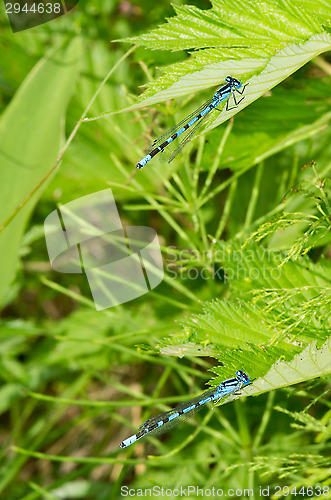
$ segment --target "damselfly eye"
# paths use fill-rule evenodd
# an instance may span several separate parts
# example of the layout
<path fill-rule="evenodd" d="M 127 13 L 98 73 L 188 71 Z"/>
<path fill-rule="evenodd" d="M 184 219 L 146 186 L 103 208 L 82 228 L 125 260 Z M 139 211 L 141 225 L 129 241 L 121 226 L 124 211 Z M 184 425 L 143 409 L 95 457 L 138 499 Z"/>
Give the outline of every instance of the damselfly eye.
<path fill-rule="evenodd" d="M 249 383 L 249 376 L 241 370 L 239 370 L 236 372 L 236 376 L 240 379 L 239 380 L 246 385 Z"/>
<path fill-rule="evenodd" d="M 225 79 L 225 80 L 227 83 L 231 83 L 232 79 L 233 80 L 231 76 L 227 76 Z"/>

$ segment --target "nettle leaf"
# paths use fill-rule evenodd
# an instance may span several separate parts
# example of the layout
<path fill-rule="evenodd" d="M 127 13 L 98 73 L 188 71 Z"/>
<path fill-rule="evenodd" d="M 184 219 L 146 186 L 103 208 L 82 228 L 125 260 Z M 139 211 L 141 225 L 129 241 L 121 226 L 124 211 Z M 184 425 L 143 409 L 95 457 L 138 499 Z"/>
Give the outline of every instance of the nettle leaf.
<path fill-rule="evenodd" d="M 214 127 L 222 123 L 249 105 L 293 73 L 314 57 L 323 52 L 331 49 L 331 36 L 326 33 L 312 36 L 306 43 L 289 45 L 270 58 L 247 58 L 239 60 L 230 60 L 217 62 L 205 66 L 203 70 L 197 71 L 184 75 L 178 81 L 178 75 L 171 75 L 170 71 L 156 82 L 151 85 L 141 98 L 139 103 L 126 109 L 131 110 L 144 106 L 153 104 L 185 95 L 192 92 L 223 84 L 226 76 L 230 75 L 242 81 L 249 84 L 245 91 L 245 99 L 235 108 L 229 111 L 223 110 L 209 127 Z M 168 83 L 173 84 L 164 90 Z M 251 78 L 248 77 L 255 73 Z"/>
<path fill-rule="evenodd" d="M 188 61 L 167 67 L 160 78 L 148 84 L 148 88 L 136 104 L 125 109 L 133 110 L 140 107 L 157 103 L 214 86 L 219 86 L 224 82 L 224 78 L 229 75 L 250 83 L 246 98 L 236 110 L 237 112 L 255 100 L 320 53 L 330 49 L 331 45 L 331 38 L 323 29 L 315 15 L 316 7 L 312 13 L 293 2 L 268 0 L 256 3 L 251 0 L 229 2 L 224 0 L 215 0 L 211 9 L 201 10 L 193 6 L 174 6 L 177 16 L 169 19 L 167 24 L 161 26 L 147 34 L 126 40 L 151 48 L 169 50 L 206 49 L 192 54 Z M 219 115 L 214 125 L 221 123 L 234 114 L 230 112 Z"/>
<path fill-rule="evenodd" d="M 193 6 L 174 6 L 177 16 L 169 19 L 167 24 L 160 26 L 149 33 L 135 37 L 128 40 L 152 49 L 177 50 L 222 46 L 227 47 L 235 45 L 247 47 L 256 45 L 278 46 L 283 42 L 301 41 L 322 30 L 316 18 L 288 1 L 276 0 L 265 0 L 257 3 L 250 0 L 234 0 L 230 2 L 226 0 L 213 0 L 211 9 L 203 10 Z"/>
<path fill-rule="evenodd" d="M 183 321 L 183 330 L 179 333 L 172 336 L 170 342 L 165 341 L 157 347 L 161 352 L 174 355 L 181 355 L 188 354 L 200 356 L 210 355 L 217 358 L 222 352 L 221 361 L 226 363 L 224 356 L 224 349 L 230 348 L 235 351 L 239 348 L 244 351 L 252 351 L 254 345 L 262 347 L 269 346 L 272 338 L 281 333 L 274 324 L 271 325 L 270 319 L 261 307 L 250 302 L 238 299 L 233 301 L 219 300 L 204 303 L 204 313 L 192 316 Z M 281 340 L 278 344 L 281 354 L 293 353 L 297 343 L 292 344 Z M 196 346 L 195 352 L 192 344 Z"/>
<path fill-rule="evenodd" d="M 267 344 L 270 337 L 270 333 L 267 325 L 261 317 L 261 312 L 258 307 L 239 300 L 232 302 L 215 300 L 204 304 L 204 314 L 194 316 L 185 321 L 186 325 L 192 328 L 195 333 L 200 335 L 204 340 L 216 345 L 230 346 L 235 348 L 246 343 L 253 343 L 259 345 Z"/>
<path fill-rule="evenodd" d="M 290 352 L 285 352 L 281 347 L 277 346 L 257 347 L 252 344 L 248 346 L 248 350 L 240 349 L 227 349 L 220 351 L 216 357 L 220 363 L 217 367 L 214 367 L 210 370 L 218 376 L 211 381 L 211 384 L 217 386 L 224 380 L 232 376 L 239 368 L 249 375 L 251 381 L 252 381 L 265 374 L 270 370 L 270 367 L 280 359 L 291 361 L 295 355 L 302 351 L 302 347 L 297 346 L 293 346 Z"/>
<path fill-rule="evenodd" d="M 314 15 L 322 25 L 327 26 L 331 26 L 331 2 L 328 0 L 292 0 L 292 4 L 293 3 L 305 11 L 310 13 L 310 15 Z"/>
<path fill-rule="evenodd" d="M 225 101 L 221 112 L 213 114 L 206 123 L 203 132 L 212 129 L 226 121 L 258 99 L 319 54 L 331 49 L 331 37 L 327 32 L 312 36 L 307 42 L 290 44 L 270 57 L 254 57 L 250 58 L 221 60 L 205 65 L 202 70 L 200 64 L 197 70 L 187 69 L 183 64 L 184 71 L 190 71 L 180 77 L 179 72 L 180 68 L 177 64 L 172 71 L 172 66 L 157 80 L 151 83 L 135 104 L 116 112 L 131 111 L 185 95 L 212 87 L 223 85 L 226 76 L 230 75 L 238 79 L 244 84 L 249 84 L 245 90 L 245 97 L 238 106 L 225 110 Z M 113 113 L 106 112 L 99 116 L 107 116 Z"/>
<path fill-rule="evenodd" d="M 222 48 L 222 50 L 215 48 L 206 49 L 190 53 L 190 57 L 183 61 L 175 63 L 170 66 L 162 69 L 163 76 L 154 82 L 147 84 L 150 90 L 153 86 L 154 91 L 162 90 L 164 86 L 163 78 L 168 80 L 174 83 L 184 75 L 204 69 L 206 66 L 217 63 L 225 62 L 229 60 L 236 61 L 243 59 L 251 59 L 259 57 L 268 59 L 278 51 L 278 49 L 265 47 L 252 48 L 236 47 L 231 47 L 227 48 Z M 147 96 L 148 90 L 143 94 L 142 99 Z"/>
<path fill-rule="evenodd" d="M 291 360 L 287 360 L 285 355 L 280 356 L 280 349 L 276 347 L 271 347 L 259 350 L 253 347 L 248 357 L 246 352 L 235 351 L 222 353 L 219 357 L 222 361 L 226 360 L 226 367 L 219 366 L 211 370 L 218 375 L 210 383 L 216 387 L 220 382 L 229 377 L 233 376 L 234 371 L 241 369 L 250 376 L 251 384 L 246 387 L 241 389 L 239 394 L 233 395 L 227 398 L 220 400 L 219 404 L 222 405 L 244 396 L 256 396 L 275 389 L 282 388 L 316 378 L 330 375 L 331 371 L 331 337 L 318 349 L 316 342 L 312 342 L 304 349 L 297 347 L 297 352 Z"/>
<path fill-rule="evenodd" d="M 241 396 L 258 395 L 268 391 L 298 383 L 318 377 L 329 375 L 331 371 L 331 337 L 318 349 L 316 340 L 303 349 L 300 345 L 294 346 L 287 352 L 280 346 L 265 346 L 257 347 L 252 344 L 244 343 L 241 348 L 232 349 L 220 348 L 218 354 L 214 353 L 213 357 L 219 359 L 220 365 L 211 370 L 218 376 L 211 380 L 211 386 L 216 386 L 223 380 L 232 376 L 236 370 L 241 369 L 248 374 L 253 383 L 240 391 L 240 395 L 232 396 L 220 403 L 224 404 Z M 210 322 L 211 327 L 215 322 Z M 247 320 L 241 324 L 247 324 Z M 208 321 L 204 320 L 206 326 Z"/>
<path fill-rule="evenodd" d="M 331 374 L 331 336 L 323 345 L 319 350 L 315 341 L 311 343 L 301 352 L 295 355 L 293 359 L 289 362 L 282 360 L 278 360 L 265 375 L 261 376 L 258 380 L 254 381 L 252 385 L 248 386 L 241 391 L 243 396 L 258 395 L 274 389 L 299 383 L 319 377 L 326 376 Z"/>

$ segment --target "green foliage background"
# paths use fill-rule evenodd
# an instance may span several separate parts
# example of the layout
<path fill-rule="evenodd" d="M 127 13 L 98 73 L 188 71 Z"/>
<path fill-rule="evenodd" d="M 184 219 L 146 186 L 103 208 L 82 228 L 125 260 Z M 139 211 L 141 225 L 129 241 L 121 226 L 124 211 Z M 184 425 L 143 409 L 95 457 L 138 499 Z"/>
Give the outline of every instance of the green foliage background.
<path fill-rule="evenodd" d="M 126 2 L 102 0 L 81 4 L 69 15 L 38 27 L 13 34 L 1 3 L 0 62 L 0 256 L 0 378 L 1 445 L 0 492 L 7 499 L 104 499 L 120 497 L 121 488 L 177 488 L 191 486 L 236 491 L 236 499 L 244 496 L 243 490 L 269 487 L 272 498 L 277 484 L 286 498 L 321 496 L 329 499 L 331 408 L 328 398 L 331 368 L 330 159 L 331 3 L 327 0 L 224 1 L 166 2 Z M 43 232 L 43 221 L 56 206 L 108 187 L 112 188 L 124 225 L 145 225 L 157 229 L 164 257 L 165 279 L 157 288 L 133 302 L 97 312 L 84 276 L 57 273 L 50 268 Z M 151 140 L 207 100 L 228 74 L 249 84 L 239 107 L 210 118 L 204 130 L 171 165 L 160 165 L 156 158 L 138 173 L 134 167 Z M 216 385 L 239 369 L 246 371 L 254 382 L 215 410 L 208 409 L 162 437 L 146 439 L 123 451 L 117 446 L 147 418 L 203 391 L 206 383 Z"/>

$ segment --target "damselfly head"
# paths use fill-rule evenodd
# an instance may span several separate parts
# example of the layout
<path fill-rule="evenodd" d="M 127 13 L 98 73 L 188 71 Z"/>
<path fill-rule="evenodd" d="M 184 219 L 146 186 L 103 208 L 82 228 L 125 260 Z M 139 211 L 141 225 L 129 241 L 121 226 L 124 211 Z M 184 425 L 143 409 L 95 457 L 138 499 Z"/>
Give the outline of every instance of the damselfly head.
<path fill-rule="evenodd" d="M 241 86 L 241 82 L 238 80 L 230 76 L 227 76 L 225 79 L 226 83 L 228 83 L 233 87 L 237 88 L 238 90 Z"/>
<path fill-rule="evenodd" d="M 237 379 L 241 382 L 246 385 L 249 384 L 249 376 L 241 370 L 238 370 L 236 373 Z"/>

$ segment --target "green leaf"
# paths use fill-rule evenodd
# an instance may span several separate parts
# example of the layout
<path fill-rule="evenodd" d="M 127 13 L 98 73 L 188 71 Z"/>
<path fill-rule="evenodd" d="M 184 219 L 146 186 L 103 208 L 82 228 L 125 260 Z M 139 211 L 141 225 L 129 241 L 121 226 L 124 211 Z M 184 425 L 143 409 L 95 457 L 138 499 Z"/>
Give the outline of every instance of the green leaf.
<path fill-rule="evenodd" d="M 266 371 L 276 359 L 283 355 L 290 361 L 299 348 L 317 339 L 320 345 L 329 336 L 330 326 L 329 314 L 330 302 L 331 267 L 327 260 L 323 259 L 318 263 L 313 263 L 307 256 L 301 257 L 296 261 L 287 261 L 282 267 L 283 255 L 279 252 L 274 252 L 253 244 L 241 248 L 238 243 L 231 242 L 227 244 L 221 243 L 215 244 L 214 254 L 211 258 L 213 262 L 217 259 L 223 267 L 229 286 L 228 300 L 220 300 L 204 303 L 204 313 L 190 317 L 184 321 L 182 330 L 161 342 L 158 347 L 162 353 L 181 356 L 185 354 L 216 357 L 220 363 L 217 373 L 224 379 L 240 366 L 258 376 Z"/>
<path fill-rule="evenodd" d="M 26 198 L 48 172 L 54 164 L 58 155 L 63 135 L 64 117 L 69 98 L 73 90 L 78 68 L 80 52 L 80 42 L 77 37 L 63 47 L 52 52 L 38 63 L 30 73 L 23 83 L 3 115 L 0 122 L 0 140 L 1 144 L 0 159 L 1 166 L 0 173 L 0 204 L 1 222 L 5 221 Z M 43 190 L 45 183 L 30 199 L 24 207 L 0 235 L 0 252 L 2 256 L 0 266 L 1 281 L 0 286 L 0 301 L 2 301 L 8 287 L 14 276 L 17 265 L 17 258 L 20 241 L 27 219 Z"/>
<path fill-rule="evenodd" d="M 309 13 L 314 15 L 319 21 L 322 25 L 331 27 L 331 2 L 328 0 L 292 0 L 292 3 L 298 6 L 302 9 Z"/>
<path fill-rule="evenodd" d="M 204 340 L 208 343 L 220 345 L 228 347 L 229 346 L 236 348 L 240 346 L 245 346 L 249 343 L 259 345 L 267 343 L 271 335 L 269 330 L 267 324 L 262 321 L 262 313 L 256 306 L 238 300 L 233 302 L 216 300 L 205 304 L 204 310 L 204 314 L 197 315 L 185 321 L 186 325 L 191 328 L 191 336 L 194 332 L 200 338 Z"/>
<path fill-rule="evenodd" d="M 158 347 L 162 353 L 168 353 L 181 356 L 185 354 L 216 357 L 227 366 L 228 373 L 228 359 L 225 354 L 226 350 L 231 358 L 238 349 L 246 352 L 254 350 L 254 345 L 259 346 L 269 345 L 277 330 L 269 327 L 270 320 L 262 308 L 247 301 L 241 300 L 225 301 L 216 300 L 204 304 L 204 313 L 190 317 L 183 322 L 183 330 L 160 343 Z M 276 355 L 284 354 L 288 355 L 295 351 L 295 344 L 286 342 L 279 342 Z"/>
<path fill-rule="evenodd" d="M 216 386 L 227 377 L 233 376 L 233 372 L 240 369 L 248 374 L 252 383 L 240 391 L 240 395 L 235 395 L 220 401 L 221 405 L 240 397 L 245 396 L 259 395 L 266 392 L 296 384 L 319 377 L 326 376 L 331 373 L 331 336 L 318 350 L 316 341 L 311 342 L 305 349 L 296 346 L 296 355 L 289 360 L 287 356 L 281 355 L 279 347 L 268 347 L 261 350 L 252 345 L 250 353 L 238 350 L 234 351 L 228 350 L 218 356 L 218 359 L 224 361 L 226 366 L 218 366 L 212 370 L 218 375 L 212 381 L 212 385 Z"/>
<path fill-rule="evenodd" d="M 189 73 L 179 76 L 177 65 L 173 73 L 170 67 L 166 74 L 151 84 L 146 92 L 142 95 L 137 103 L 120 111 L 132 111 L 136 109 L 178 97 L 214 86 L 223 84 L 226 76 L 230 75 L 245 83 L 249 84 L 245 90 L 245 97 L 238 106 L 227 111 L 223 108 L 222 113 L 214 113 L 207 123 L 204 130 L 209 130 L 219 125 L 241 111 L 288 77 L 317 55 L 331 49 L 331 37 L 327 32 L 312 36 L 308 41 L 299 44 L 295 43 L 288 45 L 271 57 L 264 57 L 246 58 L 238 60 L 229 59 L 229 60 L 211 63 L 195 71 L 191 69 Z M 312 126 L 307 124 L 308 129 L 301 129 L 288 139 L 295 142 L 314 133 L 330 118 L 327 112 L 322 118 L 322 123 L 317 122 Z M 113 113 L 105 113 L 102 117 Z"/>
<path fill-rule="evenodd" d="M 242 394 L 246 396 L 257 395 L 279 388 L 288 386 L 299 383 L 319 377 L 326 376 L 331 374 L 331 336 L 323 345 L 319 350 L 316 346 L 316 342 L 310 343 L 303 351 L 299 353 L 289 362 L 278 360 L 265 375 L 261 376 L 258 380 L 254 381 L 252 385 L 247 387 L 242 390 Z"/>
<path fill-rule="evenodd" d="M 275 45 L 279 46 L 281 42 L 301 41 L 322 30 L 316 19 L 310 16 L 289 1 L 275 0 L 267 0 L 256 2 L 249 0 L 213 0 L 211 9 L 201 10 L 193 6 L 174 6 L 177 16 L 168 20 L 168 23 L 146 34 L 128 40 L 153 49 L 176 50 L 183 50 L 192 48 L 242 46 L 252 46 L 262 44 L 269 46 Z"/>
<path fill-rule="evenodd" d="M 281 347 L 272 346 L 261 349 L 251 345 L 249 352 L 239 349 L 234 350 L 228 349 L 222 351 L 217 357 L 222 364 L 212 370 L 218 375 L 212 381 L 212 385 L 216 386 L 227 377 L 232 376 L 234 371 L 240 369 L 247 372 L 252 382 L 249 386 L 241 390 L 241 394 L 220 401 L 221 405 L 240 397 L 245 396 L 259 395 L 269 391 L 299 383 L 319 377 L 326 376 L 331 373 L 331 337 L 318 350 L 316 341 L 312 342 L 303 350 L 298 345 L 295 349 L 296 355 L 289 360 L 284 359 L 291 355 L 281 354 Z M 257 380 L 252 380 L 257 377 Z"/>

